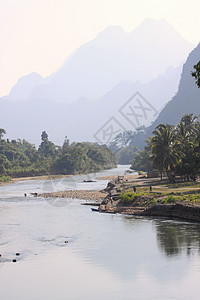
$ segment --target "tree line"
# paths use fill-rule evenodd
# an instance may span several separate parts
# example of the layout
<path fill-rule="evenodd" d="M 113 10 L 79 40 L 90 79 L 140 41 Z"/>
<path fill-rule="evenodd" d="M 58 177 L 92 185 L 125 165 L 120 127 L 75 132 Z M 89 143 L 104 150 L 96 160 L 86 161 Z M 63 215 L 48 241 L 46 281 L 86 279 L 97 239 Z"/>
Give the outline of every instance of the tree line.
<path fill-rule="evenodd" d="M 168 124 L 159 124 L 153 132 L 153 136 L 146 140 L 147 144 L 144 150 L 139 152 L 133 161 L 132 166 L 133 169 L 147 171 L 158 171 L 161 173 L 166 173 L 170 181 L 174 183 L 176 175 L 182 176 L 188 180 L 190 179 L 195 180 L 200 173 L 200 123 L 197 117 L 192 114 L 185 114 L 182 118 L 178 125 L 176 126 Z"/>
<path fill-rule="evenodd" d="M 75 143 L 70 144 L 69 140 L 66 138 L 62 146 L 58 146 L 49 140 L 48 135 L 44 130 L 42 133 L 41 138 L 41 142 L 38 149 L 34 145 L 23 139 L 14 140 L 4 139 L 6 133 L 5 129 L 0 128 L 0 176 L 22 177 L 43 175 L 60 174 L 69 174 L 86 173 L 116 167 L 116 159 L 112 151 L 105 146 L 102 146 L 91 143 Z"/>

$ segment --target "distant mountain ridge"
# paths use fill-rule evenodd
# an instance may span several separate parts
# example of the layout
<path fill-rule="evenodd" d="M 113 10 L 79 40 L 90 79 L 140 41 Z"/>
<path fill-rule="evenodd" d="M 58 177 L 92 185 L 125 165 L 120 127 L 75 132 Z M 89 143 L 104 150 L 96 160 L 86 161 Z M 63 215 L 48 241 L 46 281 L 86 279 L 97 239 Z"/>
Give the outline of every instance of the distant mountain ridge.
<path fill-rule="evenodd" d="M 181 78 L 177 93 L 175 95 L 172 100 L 167 103 L 151 126 L 148 127 L 145 134 L 141 138 L 141 134 L 134 136 L 131 142 L 134 146 L 141 148 L 145 146 L 145 139 L 152 135 L 153 130 L 160 124 L 168 124 L 177 125 L 181 119 L 185 114 L 193 114 L 196 116 L 200 116 L 200 89 L 196 86 L 194 77 L 192 77 L 191 72 L 193 71 L 193 67 L 200 61 L 200 43 L 189 55 L 183 67 Z"/>
<path fill-rule="evenodd" d="M 193 67 L 200 61 L 200 42 L 199 45 L 190 53 L 186 62 L 183 67 L 183 69 L 179 86 L 177 94 L 173 97 L 171 101 L 169 101 L 160 113 L 158 117 L 152 125 L 149 130 L 156 127 L 159 123 L 167 123 L 176 125 L 180 120 L 184 114 L 192 113 L 196 115 L 200 115 L 200 89 L 196 86 L 194 77 L 191 76 L 191 72 L 193 71 Z"/>
<path fill-rule="evenodd" d="M 156 21 L 151 19 L 146 19 L 132 33 L 127 33 L 119 26 L 110 26 L 102 32 L 98 34 L 96 38 L 80 47 L 69 56 L 60 68 L 48 77 L 44 78 L 36 74 L 30 74 L 20 79 L 17 84 L 13 88 L 8 96 L 2 99 L 15 101 L 32 99 L 45 100 L 55 102 L 70 103 L 75 101 L 82 97 L 93 99 L 97 99 L 103 97 L 108 91 L 112 89 L 123 80 L 128 81 L 146 83 L 157 77 L 159 74 L 163 74 L 169 66 L 177 66 L 181 64 L 193 47 L 190 43 L 183 39 L 177 31 L 165 20 Z"/>
<path fill-rule="evenodd" d="M 158 112 L 176 92 L 180 78 L 182 66 L 176 68 L 170 67 L 163 76 L 159 76 L 155 79 L 146 84 L 141 84 L 140 82 L 122 81 L 111 90 L 99 99 L 91 101 L 92 100 L 83 97 L 73 103 L 58 103 L 50 102 L 46 100 L 30 99 L 26 101 L 5 101 L 5 99 L 0 99 L 0 113 L 1 127 L 5 128 L 11 138 L 22 137 L 29 140 L 31 136 L 31 142 L 38 144 L 40 139 L 41 132 L 45 130 L 49 133 L 50 139 L 59 144 L 61 144 L 66 135 L 71 139 L 78 141 L 95 141 L 94 135 L 99 128 L 113 116 L 127 129 L 134 129 L 132 125 L 127 122 L 119 113 L 119 110 L 124 103 L 138 91 L 153 105 Z M 154 120 L 148 118 L 148 125 Z"/>

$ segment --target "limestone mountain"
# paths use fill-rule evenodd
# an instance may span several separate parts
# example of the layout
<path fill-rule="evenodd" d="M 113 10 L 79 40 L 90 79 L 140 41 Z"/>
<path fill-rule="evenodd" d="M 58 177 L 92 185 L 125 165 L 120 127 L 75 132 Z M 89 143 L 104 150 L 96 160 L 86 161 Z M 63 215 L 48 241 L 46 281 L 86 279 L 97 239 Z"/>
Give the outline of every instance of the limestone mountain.
<path fill-rule="evenodd" d="M 18 82 L 6 99 L 17 100 L 32 99 L 45 100 L 55 102 L 69 103 L 77 100 L 81 97 L 96 99 L 103 97 L 109 91 L 122 81 L 128 81 L 146 83 L 154 79 L 160 74 L 164 74 L 166 70 L 169 66 L 178 66 L 184 61 L 193 46 L 183 38 L 180 35 L 168 22 L 162 19 L 158 21 L 151 19 L 145 19 L 137 28 L 128 34 L 119 26 L 110 26 L 96 36 L 96 38 L 85 44 L 76 50 L 68 57 L 61 67 L 45 79 L 39 78 L 33 78 L 29 75 Z"/>
<path fill-rule="evenodd" d="M 141 138 L 141 135 L 135 135 L 130 143 L 135 146 L 140 148 L 144 147 L 145 143 L 145 139 L 152 135 L 152 131 L 160 124 L 170 124 L 177 125 L 180 120 L 184 114 L 193 114 L 199 117 L 200 113 L 200 90 L 195 83 L 195 79 L 190 75 L 193 70 L 193 66 L 200 61 L 200 43 L 189 55 L 183 67 L 181 78 L 178 89 L 178 91 L 172 99 L 172 100 L 167 103 L 151 126 L 148 127 L 145 134 Z"/>
<path fill-rule="evenodd" d="M 183 69 L 179 86 L 177 94 L 173 97 L 171 101 L 169 101 L 160 113 L 158 117 L 149 129 L 155 128 L 158 124 L 163 123 L 167 123 L 176 125 L 180 120 L 184 114 L 192 113 L 196 115 L 200 115 L 200 89 L 196 86 L 194 77 L 191 76 L 191 72 L 193 71 L 193 66 L 200 61 L 200 43 L 189 55 L 187 60 L 183 67 Z"/>
<path fill-rule="evenodd" d="M 39 144 L 41 132 L 44 130 L 48 131 L 51 140 L 58 144 L 62 144 L 63 140 L 66 135 L 72 140 L 79 141 L 96 141 L 94 137 L 95 133 L 112 117 L 118 120 L 126 130 L 131 130 L 135 129 L 118 111 L 138 90 L 159 113 L 162 108 L 172 97 L 177 90 L 182 66 L 176 68 L 172 67 L 168 68 L 164 75 L 161 75 L 149 82 L 144 84 L 138 81 L 134 83 L 130 81 L 122 81 L 102 97 L 95 100 L 91 100 L 83 97 L 72 103 L 59 103 L 51 102 L 46 100 L 32 99 L 25 101 L 10 101 L 7 99 L 0 99 L 0 112 L 1 128 L 6 128 L 9 137 L 14 138 L 21 136 L 33 143 Z M 144 125 L 149 125 L 155 118 L 149 118 Z"/>

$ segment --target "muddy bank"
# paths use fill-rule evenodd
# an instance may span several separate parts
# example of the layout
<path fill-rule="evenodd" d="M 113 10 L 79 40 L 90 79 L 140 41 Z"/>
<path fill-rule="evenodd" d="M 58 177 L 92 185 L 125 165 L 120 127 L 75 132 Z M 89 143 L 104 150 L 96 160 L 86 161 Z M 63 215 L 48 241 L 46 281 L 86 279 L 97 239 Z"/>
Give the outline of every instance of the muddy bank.
<path fill-rule="evenodd" d="M 143 211 L 141 214 L 141 215 L 146 216 L 165 217 L 170 218 L 176 218 L 191 221 L 200 222 L 200 207 L 196 206 L 192 206 L 179 204 L 175 204 L 171 205 L 156 205 Z"/>
<path fill-rule="evenodd" d="M 107 195 L 107 193 L 102 191 L 97 191 L 79 190 L 72 190 L 68 191 L 54 192 L 48 193 L 44 193 L 38 196 L 41 196 L 45 198 L 68 198 L 79 199 L 90 200 L 99 203 L 103 201 Z"/>
<path fill-rule="evenodd" d="M 194 206 L 178 204 L 174 204 L 170 205 L 171 204 L 163 205 L 165 204 L 155 205 L 149 208 L 146 208 L 142 206 L 122 207 L 118 207 L 114 205 L 109 201 L 106 205 L 101 203 L 100 208 L 99 207 L 100 212 L 111 213 L 115 213 L 131 215 L 143 216 L 160 217 L 164 217 L 172 219 L 180 219 L 188 221 L 196 222 L 200 222 L 200 207 L 198 206 Z"/>

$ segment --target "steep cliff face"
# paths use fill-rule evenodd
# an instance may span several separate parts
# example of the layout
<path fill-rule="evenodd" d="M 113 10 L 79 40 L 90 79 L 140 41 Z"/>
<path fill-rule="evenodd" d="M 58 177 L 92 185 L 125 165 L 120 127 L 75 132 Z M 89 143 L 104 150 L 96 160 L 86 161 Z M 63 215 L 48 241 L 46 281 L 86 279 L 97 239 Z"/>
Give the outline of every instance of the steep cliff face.
<path fill-rule="evenodd" d="M 192 113 L 197 116 L 200 115 L 200 90 L 195 83 L 194 77 L 192 77 L 191 73 L 194 69 L 194 65 L 200 61 L 200 43 L 189 55 L 183 67 L 181 78 L 179 85 L 178 91 L 171 101 L 169 101 L 160 113 L 157 118 L 152 124 L 152 125 L 148 127 L 146 131 L 143 135 L 139 134 L 134 135 L 132 139 L 131 144 L 140 149 L 142 149 L 146 144 L 145 140 L 150 136 L 152 136 L 152 133 L 159 124 L 170 124 L 177 125 L 181 119 L 183 115 Z"/>
<path fill-rule="evenodd" d="M 158 117 L 153 124 L 149 128 L 148 133 L 150 133 L 158 124 L 163 123 L 167 123 L 176 125 L 180 120 L 184 114 L 192 113 L 196 115 L 200 115 L 200 90 L 195 84 L 195 79 L 191 75 L 192 70 L 194 65 L 200 60 L 200 43 L 189 55 L 187 60 L 183 67 L 181 78 L 178 91 L 171 101 L 167 103 L 167 104 L 164 108 L 160 113 Z"/>

